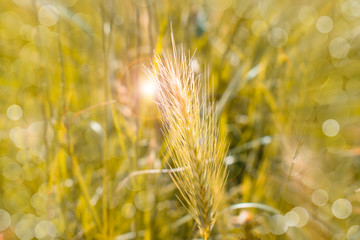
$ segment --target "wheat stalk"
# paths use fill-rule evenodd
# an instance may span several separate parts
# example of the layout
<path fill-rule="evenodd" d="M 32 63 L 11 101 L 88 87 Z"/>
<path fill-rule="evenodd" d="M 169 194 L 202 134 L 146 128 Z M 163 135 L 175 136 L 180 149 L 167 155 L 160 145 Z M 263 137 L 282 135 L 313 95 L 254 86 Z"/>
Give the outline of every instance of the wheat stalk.
<path fill-rule="evenodd" d="M 190 66 L 191 58 L 186 56 L 181 46 L 180 54 L 177 53 L 173 36 L 172 39 L 173 51 L 154 55 L 154 64 L 151 69 L 145 69 L 148 76 L 155 82 L 157 95 L 156 102 L 162 116 L 165 135 L 165 140 L 173 162 L 173 168 L 185 168 L 184 171 L 175 172 L 171 174 L 173 180 L 180 192 L 184 200 L 182 202 L 199 226 L 200 233 L 203 239 L 208 239 L 211 230 L 216 220 L 219 204 L 224 191 L 224 187 L 226 180 L 226 167 L 224 163 L 224 158 L 227 151 L 227 145 L 223 138 L 219 137 L 216 114 L 216 105 L 206 97 L 206 91 L 201 91 L 202 87 L 207 88 L 207 81 L 202 85 L 202 78 L 194 73 Z"/>

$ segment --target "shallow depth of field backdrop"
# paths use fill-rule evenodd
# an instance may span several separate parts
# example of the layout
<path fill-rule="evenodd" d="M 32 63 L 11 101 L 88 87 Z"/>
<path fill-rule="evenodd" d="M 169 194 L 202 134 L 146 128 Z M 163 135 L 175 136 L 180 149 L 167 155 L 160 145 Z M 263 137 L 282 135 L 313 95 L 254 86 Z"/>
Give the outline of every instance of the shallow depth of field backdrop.
<path fill-rule="evenodd" d="M 171 48 L 170 29 L 172 24 L 175 41 L 194 57 L 191 63 L 192 71 L 208 76 L 219 107 L 219 127 L 229 144 L 229 153 L 224 161 L 228 166 L 228 180 L 219 216 L 209 239 L 360 239 L 360 0 L 309 1 L 275 0 L 177 0 L 173 1 L 161 0 L 1 0 L 0 5 L 0 239 L 194 239 L 199 238 L 197 226 L 176 197 L 179 193 L 168 174 L 142 170 L 169 168 L 171 161 L 164 146 L 158 110 L 153 101 L 154 88 L 142 69 L 151 64 L 153 53 Z"/>

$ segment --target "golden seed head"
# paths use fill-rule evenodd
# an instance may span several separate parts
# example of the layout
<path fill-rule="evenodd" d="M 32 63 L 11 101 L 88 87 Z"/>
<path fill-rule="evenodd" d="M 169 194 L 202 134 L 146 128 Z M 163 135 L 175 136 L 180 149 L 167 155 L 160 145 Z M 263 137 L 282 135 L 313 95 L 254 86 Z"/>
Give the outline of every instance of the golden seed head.
<path fill-rule="evenodd" d="M 207 238 L 215 222 L 219 205 L 226 180 L 226 167 L 224 163 L 227 147 L 225 140 L 219 137 L 216 113 L 216 105 L 210 101 L 202 87 L 207 88 L 207 80 L 195 75 L 190 65 L 192 59 L 186 56 L 181 46 L 179 54 L 177 53 L 173 38 L 173 51 L 154 55 L 154 64 L 151 69 L 146 69 L 147 74 L 156 84 L 156 102 L 161 114 L 167 146 L 170 153 L 174 168 L 184 168 L 184 170 L 172 174 L 172 178 L 182 196 L 183 204 L 195 220 L 199 226 L 200 232 L 204 239 Z"/>

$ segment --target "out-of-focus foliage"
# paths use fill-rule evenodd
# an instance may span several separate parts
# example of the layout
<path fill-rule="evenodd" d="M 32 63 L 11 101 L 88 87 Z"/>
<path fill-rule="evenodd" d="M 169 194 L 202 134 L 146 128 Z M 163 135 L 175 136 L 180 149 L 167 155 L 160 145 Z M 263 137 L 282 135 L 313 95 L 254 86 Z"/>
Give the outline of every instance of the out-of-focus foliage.
<path fill-rule="evenodd" d="M 195 73 L 203 72 L 210 77 L 215 97 L 219 102 L 220 131 L 226 135 L 230 145 L 229 154 L 225 159 L 229 173 L 222 211 L 211 235 L 211 239 L 360 239 L 360 157 L 360 0 L 313 1 L 269 0 L 206 0 L 202 1 L 178 0 L 173 1 L 159 0 L 6 0 L 0 2 L 0 233 L 2 239 L 191 239 L 199 237 L 196 226 L 175 196 L 179 195 L 167 172 L 154 170 L 168 168 L 167 161 L 171 162 L 165 149 L 151 84 L 142 70 L 142 65 L 149 65 L 153 53 L 170 47 L 170 24 L 173 29 L 176 42 L 195 55 L 191 65 Z"/>

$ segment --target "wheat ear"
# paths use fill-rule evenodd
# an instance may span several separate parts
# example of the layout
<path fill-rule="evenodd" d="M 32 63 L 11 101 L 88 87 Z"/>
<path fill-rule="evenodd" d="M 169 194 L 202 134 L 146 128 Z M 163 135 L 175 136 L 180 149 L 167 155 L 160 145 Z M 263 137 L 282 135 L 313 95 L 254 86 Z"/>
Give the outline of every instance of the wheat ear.
<path fill-rule="evenodd" d="M 227 149 L 224 139 L 219 137 L 216 114 L 216 105 L 206 97 L 206 91 L 201 91 L 202 87 L 207 86 L 207 80 L 202 81 L 201 77 L 196 75 L 190 66 L 191 58 L 185 55 L 182 46 L 178 55 L 173 37 L 172 36 L 173 51 L 155 54 L 153 68 L 145 70 L 148 76 L 155 82 L 157 95 L 156 102 L 161 114 L 167 147 L 170 152 L 174 168 L 184 168 L 184 170 L 172 173 L 172 178 L 183 198 L 183 204 L 197 223 L 203 239 L 208 239 L 211 230 L 216 220 L 219 203 L 223 194 L 226 180 L 226 167 L 224 163 L 224 159 Z"/>

